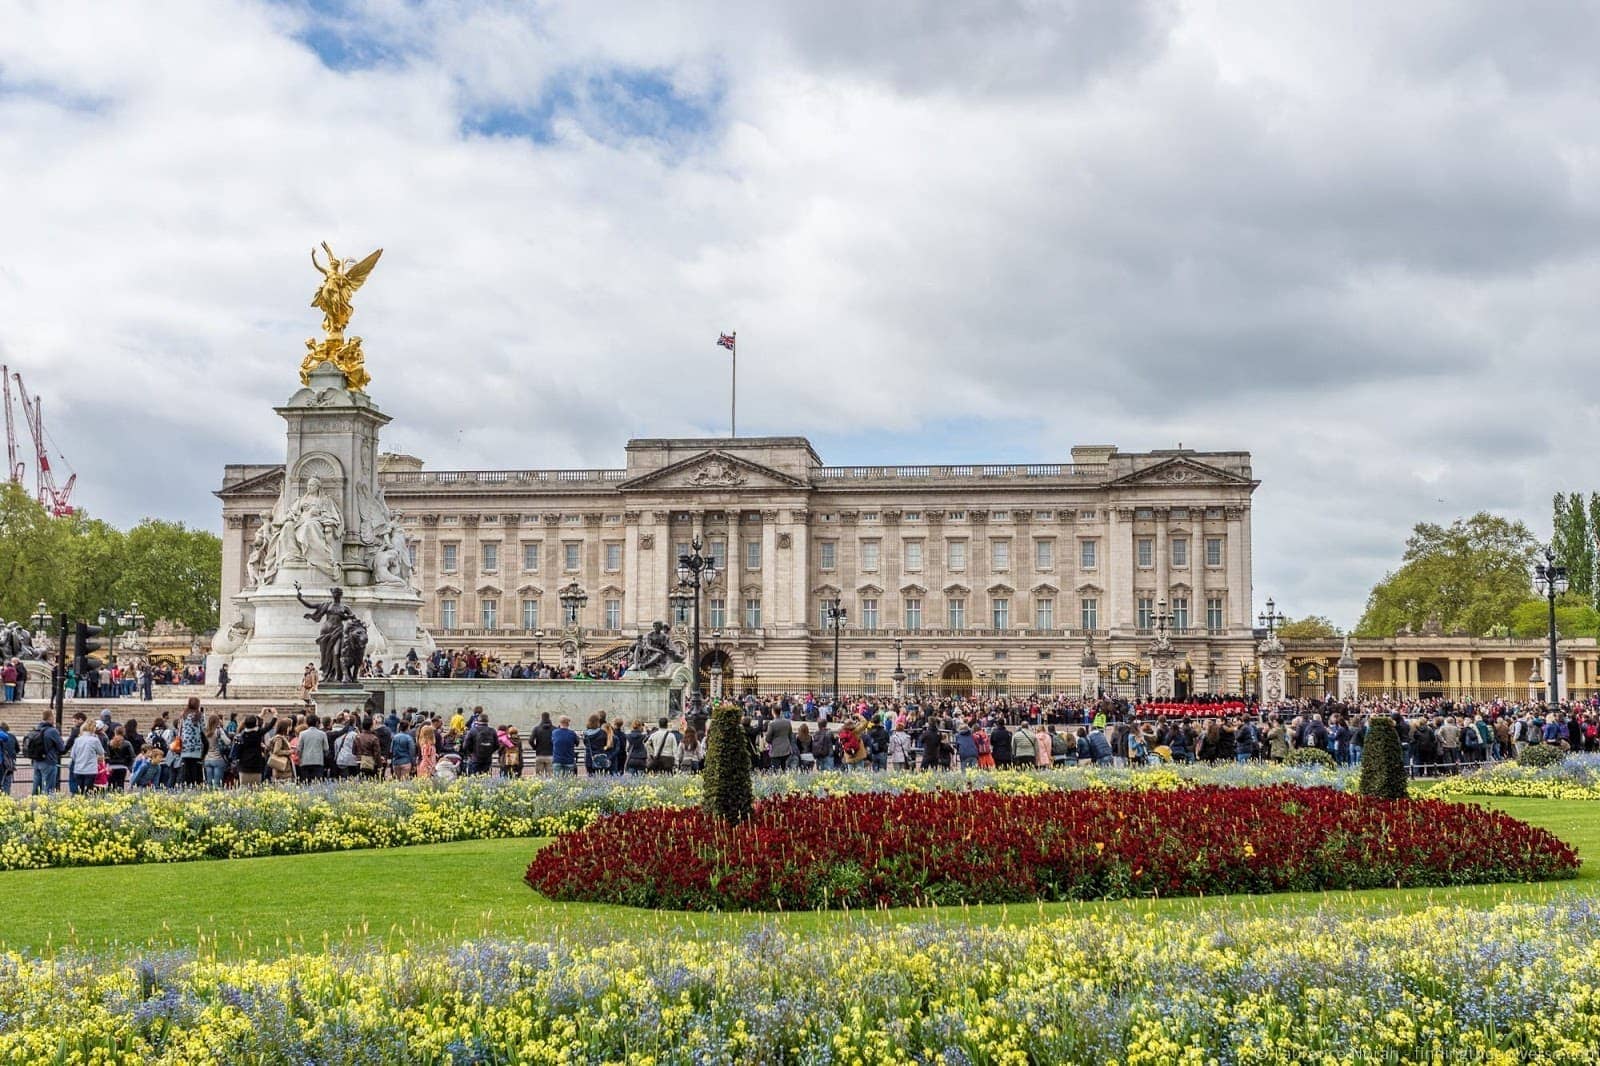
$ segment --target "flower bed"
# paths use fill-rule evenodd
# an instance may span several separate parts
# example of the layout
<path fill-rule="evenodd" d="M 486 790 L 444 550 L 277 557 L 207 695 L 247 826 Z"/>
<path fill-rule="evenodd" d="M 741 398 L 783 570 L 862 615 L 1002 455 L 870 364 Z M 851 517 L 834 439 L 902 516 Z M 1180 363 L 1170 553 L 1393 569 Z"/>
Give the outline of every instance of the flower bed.
<path fill-rule="evenodd" d="M 695 806 L 700 800 L 700 778 L 685 776 L 606 778 L 465 779 L 445 788 L 429 782 L 359 782 L 219 791 L 140 791 L 89 797 L 36 797 L 13 802 L 0 797 L 0 870 L 216 859 L 388 847 L 474 839 L 557 835 L 583 828 L 602 815 L 645 808 Z M 1039 772 L 757 774 L 753 785 L 757 798 L 804 794 L 829 795 L 981 788 L 1029 793 L 1061 789 L 1110 788 L 1174 788 L 1192 780 L 1244 785 L 1286 779 L 1303 783 L 1348 781 L 1350 776 L 1230 764 L 1131 770 L 1089 768 Z"/>
<path fill-rule="evenodd" d="M 1512 762 L 1503 762 L 1471 772 L 1414 783 L 1431 796 L 1493 796 L 1590 801 L 1600 800 L 1600 757 L 1592 755 L 1569 755 L 1564 761 L 1545 767 L 1522 766 Z"/>
<path fill-rule="evenodd" d="M 1209 785 L 1175 790 L 1044 792 L 1027 796 L 986 791 L 823 798 L 801 797 L 762 802 L 748 822 L 732 826 L 695 809 L 644 810 L 607 818 L 540 851 L 525 876 L 530 886 L 552 898 L 692 910 L 769 910 L 983 903 L 1463 884 L 1575 877 L 1578 854 L 1551 834 L 1498 812 L 1435 800 L 1383 800 L 1326 789 L 1280 785 L 1240 789 Z"/>
<path fill-rule="evenodd" d="M 1589 1064 L 1600 1041 L 1600 998 L 1583 975 L 1600 967 L 1600 918 L 1589 899 L 1564 899 L 1547 906 L 1435 907 L 1411 915 L 1355 920 L 1336 916 L 1133 919 L 1122 913 L 1000 927 L 936 924 L 889 927 L 840 923 L 819 934 L 764 927 L 740 939 L 635 933 L 608 941 L 592 930 L 540 943 L 477 943 L 431 953 L 299 954 L 264 963 L 164 955 L 131 966 L 102 958 L 0 959 L 0 1061 L 22 1063 L 186 1064 L 219 1062 L 394 1063 L 744 1063 L 985 1064 L 1099 1062 L 1154 1066 L 1183 1062 L 1364 1064 L 1377 1062 Z"/>

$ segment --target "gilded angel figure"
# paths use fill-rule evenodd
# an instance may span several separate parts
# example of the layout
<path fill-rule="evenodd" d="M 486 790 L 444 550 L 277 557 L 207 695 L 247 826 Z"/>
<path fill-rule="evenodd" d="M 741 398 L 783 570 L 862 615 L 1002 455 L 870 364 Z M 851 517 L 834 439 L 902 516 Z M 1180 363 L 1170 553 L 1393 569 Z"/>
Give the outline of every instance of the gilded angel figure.
<path fill-rule="evenodd" d="M 332 251 L 327 242 L 322 242 L 321 247 L 326 254 L 328 264 L 325 269 L 317 260 L 316 249 L 312 249 L 311 258 L 314 266 L 324 278 L 310 304 L 324 312 L 323 327 L 329 338 L 342 337 L 353 313 L 351 298 L 366 280 L 382 253 L 382 249 L 375 251 L 359 262 L 349 259 L 340 260 Z"/>

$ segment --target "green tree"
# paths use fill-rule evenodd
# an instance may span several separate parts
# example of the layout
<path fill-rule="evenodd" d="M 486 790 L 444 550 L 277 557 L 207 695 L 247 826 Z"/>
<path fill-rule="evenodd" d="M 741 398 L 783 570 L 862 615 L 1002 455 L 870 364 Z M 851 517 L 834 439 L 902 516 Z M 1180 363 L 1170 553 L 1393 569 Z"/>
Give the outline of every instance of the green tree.
<path fill-rule="evenodd" d="M 1559 636 L 1563 638 L 1600 635 L 1600 614 L 1585 597 L 1572 590 L 1558 598 L 1556 606 L 1556 627 Z M 1509 622 L 1510 632 L 1517 637 L 1544 637 L 1549 633 L 1549 602 L 1542 598 L 1530 598 L 1515 608 L 1511 613 Z"/>
<path fill-rule="evenodd" d="M 714 709 L 708 731 L 706 757 L 702 770 L 703 806 L 707 813 L 731 823 L 741 822 L 749 818 L 753 808 L 752 769 L 750 751 L 745 740 L 742 715 L 736 704 L 724 702 Z"/>
<path fill-rule="evenodd" d="M 1284 639 L 1321 639 L 1338 637 L 1340 632 L 1330 619 L 1319 615 L 1310 615 L 1300 619 L 1286 619 L 1278 626 L 1277 634 Z"/>
<path fill-rule="evenodd" d="M 1483 634 L 1508 619 L 1514 609 L 1528 599 L 1537 544 L 1526 525 L 1484 512 L 1446 526 L 1419 522 L 1407 542 L 1402 565 L 1374 587 L 1356 632 L 1358 636 L 1389 637 L 1406 627 L 1418 629 L 1435 619 L 1447 633 Z"/>
<path fill-rule="evenodd" d="M 147 618 L 168 620 L 198 633 L 214 630 L 218 624 L 217 592 L 220 587 L 221 540 L 209 531 L 187 529 L 184 524 L 148 518 L 126 534 L 126 548 L 115 593 L 120 606 L 136 600 Z"/>
<path fill-rule="evenodd" d="M 39 600 L 45 600 L 52 611 L 59 609 L 60 581 L 67 564 L 67 538 L 63 524 L 53 518 L 18 484 L 0 481 L 0 619 L 24 621 L 34 615 Z"/>
<path fill-rule="evenodd" d="M 1553 514 L 1551 547 L 1558 561 L 1567 567 L 1571 590 L 1592 603 L 1596 592 L 1595 572 L 1596 568 L 1595 528 L 1590 521 L 1590 510 L 1594 504 L 1593 493 L 1587 507 L 1582 493 L 1574 492 L 1569 494 L 1556 493 L 1553 500 Z"/>

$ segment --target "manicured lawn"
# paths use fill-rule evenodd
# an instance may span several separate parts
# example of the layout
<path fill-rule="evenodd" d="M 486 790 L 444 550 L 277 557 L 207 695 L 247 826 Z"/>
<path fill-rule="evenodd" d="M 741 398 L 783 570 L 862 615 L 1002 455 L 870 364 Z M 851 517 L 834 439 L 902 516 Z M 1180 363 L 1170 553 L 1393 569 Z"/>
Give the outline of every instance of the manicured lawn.
<path fill-rule="evenodd" d="M 1347 913 L 1394 913 L 1449 901 L 1465 906 L 1546 899 L 1559 892 L 1600 892 L 1600 804 L 1561 800 L 1494 799 L 1481 801 L 1552 831 L 1578 849 L 1585 863 L 1578 881 L 1436 889 L 945 909 L 911 909 L 857 914 L 691 915 L 550 902 L 529 890 L 520 879 L 539 841 L 492 840 L 384 850 L 165 865 L 61 869 L 0 873 L 0 947 L 32 953 L 66 947 L 158 948 L 202 944 L 221 955 L 270 957 L 290 949 L 369 944 L 424 946 L 491 935 L 534 938 L 649 930 L 696 936 L 736 935 L 768 922 L 820 930 L 858 922 L 947 921 L 989 924 L 1026 922 L 1049 916 L 1112 910 L 1139 922 L 1151 917 L 1217 920 L 1230 914 L 1263 915 L 1325 907 Z"/>

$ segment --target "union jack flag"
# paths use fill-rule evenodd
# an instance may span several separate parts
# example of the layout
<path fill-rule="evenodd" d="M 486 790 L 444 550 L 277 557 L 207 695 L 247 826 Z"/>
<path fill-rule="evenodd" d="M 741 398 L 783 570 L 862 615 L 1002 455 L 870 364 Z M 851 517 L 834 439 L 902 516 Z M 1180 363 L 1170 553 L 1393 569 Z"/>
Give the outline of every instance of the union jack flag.
<path fill-rule="evenodd" d="M 735 350 L 735 344 L 736 332 L 731 334 L 727 333 L 723 333 L 719 335 L 718 345 L 726 348 L 731 351 Z"/>

